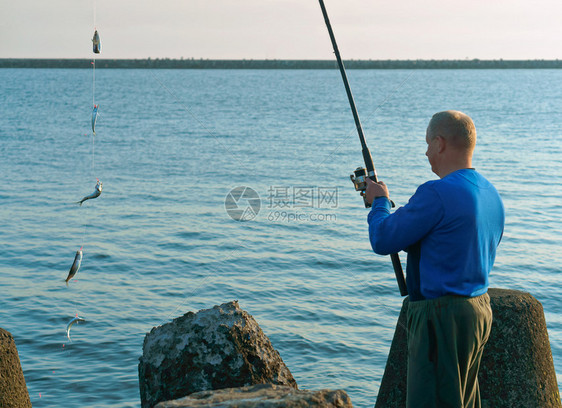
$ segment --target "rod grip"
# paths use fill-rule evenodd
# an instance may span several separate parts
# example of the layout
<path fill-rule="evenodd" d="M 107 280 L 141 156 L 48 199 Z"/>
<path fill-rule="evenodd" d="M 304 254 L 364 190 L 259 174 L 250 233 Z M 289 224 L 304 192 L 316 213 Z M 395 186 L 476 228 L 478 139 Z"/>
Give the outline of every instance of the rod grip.
<path fill-rule="evenodd" d="M 408 292 L 406 283 L 402 267 L 398 253 L 390 254 L 397 282 L 401 296 L 407 296 Z"/>

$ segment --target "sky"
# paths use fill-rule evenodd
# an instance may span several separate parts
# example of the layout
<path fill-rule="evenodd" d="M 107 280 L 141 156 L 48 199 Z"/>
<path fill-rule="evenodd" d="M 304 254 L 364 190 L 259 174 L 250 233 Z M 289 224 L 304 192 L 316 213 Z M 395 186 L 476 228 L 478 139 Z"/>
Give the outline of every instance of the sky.
<path fill-rule="evenodd" d="M 101 58 L 293 59 L 334 59 L 318 0 L 19 0 L 0 0 L 0 58 L 92 58 L 91 43 L 94 27 L 98 29 L 102 44 Z M 562 59 L 562 0 L 324 0 L 342 57 L 349 59 Z"/>

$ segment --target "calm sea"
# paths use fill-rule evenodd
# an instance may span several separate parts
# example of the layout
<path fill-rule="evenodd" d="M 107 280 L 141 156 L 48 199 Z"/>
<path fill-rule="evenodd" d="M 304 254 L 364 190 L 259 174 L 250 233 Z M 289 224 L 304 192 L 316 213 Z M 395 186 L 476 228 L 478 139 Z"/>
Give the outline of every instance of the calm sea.
<path fill-rule="evenodd" d="M 234 299 L 258 321 L 303 389 L 344 388 L 356 407 L 372 407 L 376 399 L 401 303 L 389 258 L 371 253 L 366 224 L 367 213 L 348 176 L 362 161 L 359 142 L 338 71 L 236 70 L 96 70 L 95 101 L 100 107 L 94 140 L 91 133 L 92 70 L 4 69 L 0 71 L 0 326 L 14 334 L 33 407 L 139 407 L 137 367 L 145 332 L 176 317 Z M 380 179 L 388 184 L 395 203 L 403 205 L 421 182 L 434 178 L 425 157 L 425 129 L 432 114 L 445 108 L 462 110 L 474 117 L 479 137 L 474 164 L 501 192 L 507 211 L 507 224 L 491 279 L 491 286 L 530 291 L 544 306 L 558 380 L 562 385 L 562 234 L 562 70 L 450 70 L 388 71 L 369 70 L 347 72 Z M 67 288 L 64 282 L 76 251 L 83 245 L 82 267 Z M 93 192 L 98 177 L 103 183 L 103 195 L 80 206 L 74 202 Z M 77 314 L 87 320 L 71 328 L 72 343 L 66 337 L 66 324 Z M 241 223 L 230 216 L 249 218 Z"/>

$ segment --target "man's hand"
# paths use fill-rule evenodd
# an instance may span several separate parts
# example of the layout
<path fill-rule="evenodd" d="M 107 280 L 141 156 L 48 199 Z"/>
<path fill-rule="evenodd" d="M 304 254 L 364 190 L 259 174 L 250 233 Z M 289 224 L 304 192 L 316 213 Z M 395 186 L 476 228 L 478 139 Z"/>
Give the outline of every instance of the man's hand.
<path fill-rule="evenodd" d="M 367 186 L 365 194 L 365 198 L 368 203 L 372 204 L 375 198 L 384 196 L 389 198 L 389 192 L 387 187 L 384 182 L 380 181 L 376 183 L 367 177 L 366 182 Z"/>

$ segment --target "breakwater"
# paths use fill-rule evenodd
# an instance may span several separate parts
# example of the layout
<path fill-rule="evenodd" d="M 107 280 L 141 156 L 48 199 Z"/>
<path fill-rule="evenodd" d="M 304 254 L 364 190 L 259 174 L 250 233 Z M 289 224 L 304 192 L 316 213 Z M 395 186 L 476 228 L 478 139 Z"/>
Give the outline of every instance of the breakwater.
<path fill-rule="evenodd" d="M 335 60 L 289 60 L 231 59 L 227 60 L 215 59 L 157 59 L 149 58 L 145 59 L 96 59 L 96 68 L 131 69 L 337 69 L 337 64 Z M 466 60 L 345 60 L 344 63 L 347 69 L 562 69 L 562 60 L 490 60 L 468 59 Z M 87 59 L 18 59 L 9 58 L 0 60 L 0 68 L 91 68 L 91 60 Z"/>

